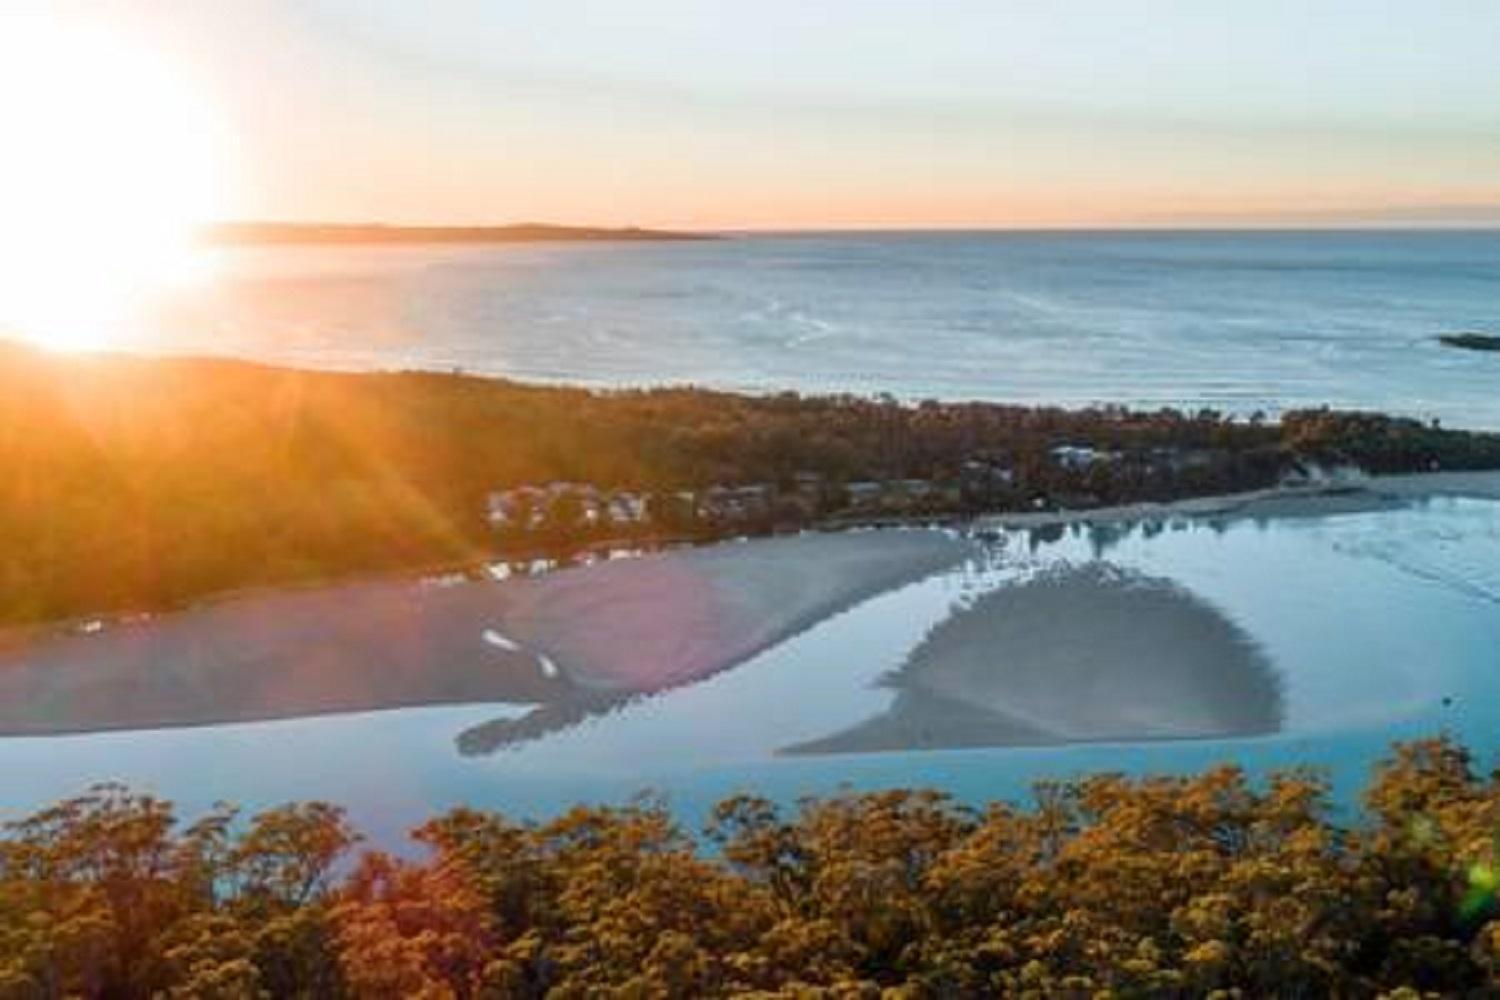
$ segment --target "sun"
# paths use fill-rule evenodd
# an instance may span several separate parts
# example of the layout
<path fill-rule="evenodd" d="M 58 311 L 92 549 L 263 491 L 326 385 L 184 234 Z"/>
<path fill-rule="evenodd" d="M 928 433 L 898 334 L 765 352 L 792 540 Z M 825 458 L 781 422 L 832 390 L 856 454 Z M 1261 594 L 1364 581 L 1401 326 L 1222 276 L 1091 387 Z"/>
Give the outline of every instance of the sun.
<path fill-rule="evenodd" d="M 97 348 L 119 343 L 144 305 L 167 286 L 190 278 L 202 262 L 192 249 L 195 230 L 222 210 L 224 194 L 224 135 L 202 93 L 150 46 L 118 32 L 35 13 L 0 16 L 0 271 L 0 337 L 17 336 L 56 349 Z"/>

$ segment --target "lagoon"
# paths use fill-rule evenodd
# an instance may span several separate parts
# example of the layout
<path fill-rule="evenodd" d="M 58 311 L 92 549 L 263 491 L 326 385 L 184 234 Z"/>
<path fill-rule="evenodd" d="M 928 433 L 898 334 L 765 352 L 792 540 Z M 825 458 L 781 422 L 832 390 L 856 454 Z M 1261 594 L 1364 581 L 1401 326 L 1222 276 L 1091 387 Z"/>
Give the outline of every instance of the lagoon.
<path fill-rule="evenodd" d="M 1102 770 L 1182 771 L 1231 760 L 1257 771 L 1306 763 L 1327 769 L 1347 797 L 1392 739 L 1448 731 L 1464 740 L 1487 762 L 1500 748 L 1500 503 L 1450 496 L 1380 510 L 1312 517 L 1165 517 L 1129 523 L 1005 530 L 956 563 L 841 610 L 730 668 L 689 684 L 617 701 L 499 746 L 477 746 L 464 735 L 530 714 L 532 705 L 486 703 L 420 707 L 235 724 L 0 738 L 0 770 L 6 777 L 0 816 L 12 817 L 97 781 L 116 780 L 172 798 L 189 815 L 220 799 L 252 807 L 312 798 L 342 802 L 377 840 L 388 840 L 435 810 L 465 804 L 526 816 L 548 816 L 578 801 L 620 802 L 645 789 L 663 793 L 687 822 L 700 820 L 713 801 L 740 790 L 787 800 L 847 788 L 935 785 L 970 801 L 1022 796 L 1034 780 Z M 807 752 L 807 747 L 889 713 L 899 693 L 892 680 L 931 633 L 986 598 L 1042 574 L 1104 567 L 1123 580 L 1167 581 L 1247 636 L 1274 671 L 1280 702 L 1274 731 L 1232 738 L 1051 741 L 1041 745 L 943 746 L 941 739 L 877 752 Z M 1026 651 L 1001 645 L 993 651 L 997 665 L 1014 661 Z M 1061 636 L 1074 626 L 1062 604 L 1052 627 Z M 1223 668 L 1209 657 L 1200 670 Z"/>

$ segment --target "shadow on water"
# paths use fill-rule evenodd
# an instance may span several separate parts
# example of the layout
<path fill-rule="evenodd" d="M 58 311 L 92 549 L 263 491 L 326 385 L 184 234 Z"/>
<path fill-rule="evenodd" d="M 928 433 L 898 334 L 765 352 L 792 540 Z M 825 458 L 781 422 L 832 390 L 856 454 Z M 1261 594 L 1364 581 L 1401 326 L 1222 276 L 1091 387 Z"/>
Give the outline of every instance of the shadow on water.
<path fill-rule="evenodd" d="M 507 749 L 513 749 L 582 724 L 590 719 L 611 714 L 649 695 L 635 694 L 597 694 L 575 691 L 559 699 L 539 705 L 520 718 L 498 718 L 469 728 L 460 733 L 455 741 L 460 754 L 467 756 L 483 756 Z"/>
<path fill-rule="evenodd" d="M 261 806 L 311 798 L 347 802 L 392 840 L 433 811 L 462 803 L 536 816 L 564 810 L 575 801 L 611 801 L 644 785 L 669 791 L 679 814 L 695 822 L 717 799 L 750 788 L 781 801 L 842 788 L 940 787 L 974 804 L 1023 794 L 1032 780 L 1108 770 L 1174 774 L 1232 760 L 1261 775 L 1274 766 L 1326 765 L 1348 791 L 1391 740 L 1452 730 L 1489 759 L 1500 724 L 1493 680 L 1494 650 L 1500 647 L 1500 503 L 1446 498 L 1400 510 L 1331 518 L 1155 519 L 1091 534 L 1086 524 L 1034 537 L 1022 529 L 993 530 L 957 564 L 825 616 L 797 620 L 808 630 L 717 673 L 648 695 L 601 694 L 561 651 L 510 626 L 503 586 L 399 587 L 279 597 L 244 605 L 82 636 L 0 671 L 0 740 L 5 785 L 0 814 L 52 801 L 59 790 L 111 778 L 206 806 L 219 797 Z M 244 709 L 236 724 L 98 731 L 161 724 L 134 710 L 170 698 L 184 723 L 226 716 L 226 691 Z M 1087 645 L 1097 653 L 1070 674 L 1033 648 Z M 1168 638 L 1194 637 L 1198 668 L 1157 663 Z M 329 714 L 255 722 L 262 709 L 303 708 L 314 693 Z M 764 576 L 768 593 L 798 581 L 780 562 Z M 737 573 L 760 546 L 724 551 Z M 351 691 L 374 711 L 341 715 Z M 484 629 L 500 631 L 518 650 L 483 641 Z M 1122 689 L 1097 682 L 1105 671 L 1128 678 Z M 30 672 L 41 700 L 20 697 Z M 558 664 L 555 673 L 537 669 L 539 652 Z M 80 683 L 58 685 L 57 669 Z M 419 694 L 428 707 L 401 707 Z M 296 692 L 296 705 L 270 697 Z"/>
<path fill-rule="evenodd" d="M 874 682 L 891 693 L 884 710 L 836 732 L 783 746 L 777 753 L 789 755 L 1048 745 L 1102 741 L 1239 737 L 1278 732 L 1284 713 L 1280 676 L 1260 644 L 1216 606 L 1173 581 L 1097 561 L 1056 563 L 953 603 L 900 665 Z M 598 692 L 576 687 L 519 717 L 501 718 L 470 727 L 455 740 L 461 754 L 474 757 L 516 748 L 699 684 L 702 680 L 653 692 Z M 739 682 L 769 689 L 771 702 L 801 697 L 807 677 L 767 668 Z M 1000 549 L 990 549 L 980 561 L 995 571 Z"/>
<path fill-rule="evenodd" d="M 783 754 L 836 753 L 1257 735 L 1278 731 L 1284 711 L 1279 675 L 1258 642 L 1214 606 L 1171 581 L 1097 562 L 1050 567 L 1028 580 L 991 591 L 936 625 L 899 668 L 881 681 L 897 694 L 887 711 L 836 734 L 788 747 Z"/>

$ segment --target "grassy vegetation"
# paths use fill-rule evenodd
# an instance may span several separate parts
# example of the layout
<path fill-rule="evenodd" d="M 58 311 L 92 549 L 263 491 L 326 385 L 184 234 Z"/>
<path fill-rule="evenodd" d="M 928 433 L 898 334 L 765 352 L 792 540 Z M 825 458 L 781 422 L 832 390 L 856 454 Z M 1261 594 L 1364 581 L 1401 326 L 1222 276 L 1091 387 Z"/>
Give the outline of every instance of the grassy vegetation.
<path fill-rule="evenodd" d="M 1038 787 L 1030 807 L 963 808 L 936 792 L 889 792 L 806 802 L 791 816 L 762 799 L 736 798 L 717 807 L 706 850 L 651 802 L 620 809 L 580 808 L 540 825 L 464 809 L 436 818 L 414 833 L 428 851 L 415 861 L 370 851 L 349 859 L 358 838 L 339 809 L 319 804 L 284 807 L 245 821 L 226 808 L 182 826 L 166 803 L 105 787 L 10 825 L 0 837 L 0 997 L 631 997 L 1346 996 L 1493 995 L 1500 990 L 1500 915 L 1495 898 L 1500 781 L 1478 777 L 1460 746 L 1439 739 L 1401 746 L 1377 770 L 1365 794 L 1365 818 L 1352 827 L 1332 821 L 1325 783 L 1303 771 L 1254 782 L 1229 766 L 1191 777 L 1131 779 L 1108 775 Z"/>
<path fill-rule="evenodd" d="M 1268 485 L 1297 460 L 1356 461 L 1376 471 L 1500 466 L 1500 436 L 1467 434 L 1389 418 L 1315 411 L 1288 415 L 1279 423 L 1230 420 L 1217 413 L 1142 412 L 927 403 L 849 397 L 745 396 L 690 389 L 603 393 L 436 373 L 336 374 L 273 368 L 229 361 L 47 355 L 15 346 L 0 350 L 0 622 L 45 621 L 101 611 L 162 609 L 224 590 L 481 559 L 498 545 L 485 520 L 485 497 L 491 489 L 556 480 L 584 481 L 606 488 L 659 491 L 753 482 L 786 483 L 810 469 L 834 482 L 916 478 L 955 481 L 971 458 L 1002 458 L 1017 471 L 1017 487 L 990 498 L 989 505 L 1026 504 L 1033 495 L 1086 494 L 1098 502 L 1162 499 Z M 1048 452 L 1060 443 L 1091 445 L 1123 456 L 1081 471 L 1060 468 Z M 1162 449 L 1196 456 L 1180 466 L 1153 457 Z"/>

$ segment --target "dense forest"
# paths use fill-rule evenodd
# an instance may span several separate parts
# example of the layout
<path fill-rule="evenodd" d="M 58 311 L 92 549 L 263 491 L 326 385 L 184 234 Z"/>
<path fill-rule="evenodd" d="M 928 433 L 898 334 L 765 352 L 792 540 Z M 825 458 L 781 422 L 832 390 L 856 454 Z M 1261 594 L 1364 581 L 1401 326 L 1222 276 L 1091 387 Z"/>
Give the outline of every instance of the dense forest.
<path fill-rule="evenodd" d="M 1163 499 L 1266 486 L 1303 462 L 1355 463 L 1374 472 L 1500 466 L 1500 435 L 1464 433 L 1381 416 L 1315 411 L 1287 414 L 1280 421 L 1234 420 L 1214 412 L 1084 410 L 928 402 L 907 405 L 889 398 L 736 395 L 690 388 L 601 393 L 442 373 L 343 374 L 285 369 L 224 360 L 49 355 L 12 344 L 0 349 L 0 622 L 44 621 L 97 612 L 159 609 L 239 587 L 323 579 L 375 570 L 473 562 L 538 540 L 499 538 L 485 515 L 494 490 L 559 481 L 659 493 L 757 482 L 787 489 L 809 472 L 837 490 L 859 481 L 918 480 L 940 485 L 916 512 L 958 514 L 1025 506 Z M 796 527 L 840 512 L 826 497 L 817 507 L 779 506 L 756 528 Z M 1007 474 L 977 493 L 956 488 L 975 464 Z M 1057 448 L 1094 449 L 1107 460 L 1060 464 Z M 746 527 L 699 521 L 689 526 L 700 535 Z M 577 541 L 567 527 L 544 540 L 555 546 Z"/>
<path fill-rule="evenodd" d="M 1500 912 L 1495 901 L 1500 780 L 1476 777 L 1468 755 L 1451 741 L 1433 740 L 1398 746 L 1367 787 L 1363 819 L 1351 827 L 1333 822 L 1326 783 L 1305 771 L 1254 781 L 1230 766 L 1189 777 L 1103 777 L 1039 786 L 1029 807 L 994 804 L 977 812 L 930 791 L 892 791 L 806 801 L 792 815 L 754 797 L 723 801 L 701 839 L 679 828 L 661 804 L 578 808 L 545 823 L 519 823 L 493 813 L 455 810 L 414 831 L 422 850 L 411 860 L 357 848 L 357 835 L 339 809 L 321 803 L 284 807 L 244 820 L 227 807 L 181 825 L 167 803 L 108 786 L 8 825 L 0 835 L 0 997 L 385 998 L 622 997 L 1359 996 L 1495 995 L 1500 989 Z"/>

